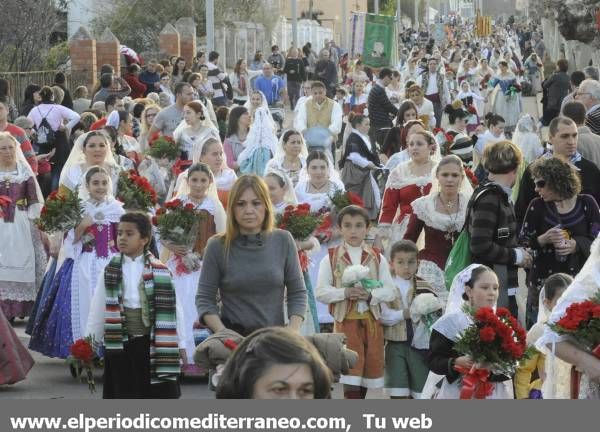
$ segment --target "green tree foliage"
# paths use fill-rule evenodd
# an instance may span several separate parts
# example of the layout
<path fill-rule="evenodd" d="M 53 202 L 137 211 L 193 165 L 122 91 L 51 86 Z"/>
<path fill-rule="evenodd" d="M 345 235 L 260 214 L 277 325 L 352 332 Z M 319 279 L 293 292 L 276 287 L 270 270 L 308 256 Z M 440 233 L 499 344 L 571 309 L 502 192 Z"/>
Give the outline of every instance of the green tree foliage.
<path fill-rule="evenodd" d="M 182 0 L 176 1 L 154 0 L 114 0 L 114 7 L 105 11 L 103 15 L 96 19 L 93 24 L 93 28 L 96 34 L 100 34 L 107 26 L 122 43 L 140 52 L 157 49 L 158 35 L 167 23 L 174 23 L 181 17 L 193 17 L 197 24 L 197 35 L 205 35 L 205 0 Z M 260 22 L 265 15 L 264 0 L 215 0 L 215 25 L 221 25 L 231 21 L 249 21 Z"/>

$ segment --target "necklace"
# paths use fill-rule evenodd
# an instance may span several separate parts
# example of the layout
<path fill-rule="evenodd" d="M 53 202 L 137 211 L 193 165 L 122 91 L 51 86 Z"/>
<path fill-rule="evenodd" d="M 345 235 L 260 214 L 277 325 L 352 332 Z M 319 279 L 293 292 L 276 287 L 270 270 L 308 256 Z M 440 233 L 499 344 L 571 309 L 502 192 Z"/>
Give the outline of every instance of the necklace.
<path fill-rule="evenodd" d="M 447 227 L 444 236 L 445 240 L 450 241 L 453 246 L 454 244 L 454 235 L 458 230 L 457 222 L 459 215 L 459 203 L 460 199 L 459 195 L 456 202 L 457 212 L 453 213 L 450 211 L 455 204 L 452 200 L 447 203 L 444 203 L 441 197 L 441 194 L 438 194 L 438 199 L 442 205 L 444 212 L 448 215 L 450 219 L 450 223 Z"/>
<path fill-rule="evenodd" d="M 316 192 L 322 192 L 327 186 L 328 188 L 328 182 L 325 183 L 321 186 L 319 187 L 315 186 L 312 182 L 310 183 L 309 183 L 311 188 Z"/>

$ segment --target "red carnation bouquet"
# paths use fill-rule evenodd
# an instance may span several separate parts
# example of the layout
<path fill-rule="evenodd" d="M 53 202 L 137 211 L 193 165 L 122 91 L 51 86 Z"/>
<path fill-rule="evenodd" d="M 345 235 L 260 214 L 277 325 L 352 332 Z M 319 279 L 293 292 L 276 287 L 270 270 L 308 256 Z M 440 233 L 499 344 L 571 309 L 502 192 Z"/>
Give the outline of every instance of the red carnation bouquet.
<path fill-rule="evenodd" d="M 47 233 L 64 232 L 69 230 L 77 226 L 82 221 L 83 209 L 77 190 L 73 192 L 67 189 L 64 193 L 51 192 L 47 199 L 43 207 L 39 218 L 35 221 L 39 229 Z"/>
<path fill-rule="evenodd" d="M 153 224 L 157 227 L 158 233 L 162 241 L 167 242 L 175 246 L 182 246 L 187 248 L 191 251 L 197 237 L 198 225 L 202 217 L 201 213 L 196 210 L 194 204 L 190 203 L 185 204 L 180 198 L 166 203 L 163 207 L 157 210 L 156 215 L 152 219 Z M 177 275 L 187 274 L 200 269 L 201 257 L 199 254 L 190 252 L 183 256 L 177 255 L 175 257 Z"/>
<path fill-rule="evenodd" d="M 340 211 L 344 208 L 350 205 L 356 205 L 364 208 L 364 202 L 360 196 L 352 192 L 348 192 L 338 189 L 329 197 L 332 202 L 333 208 L 336 213 Z"/>
<path fill-rule="evenodd" d="M 283 214 L 277 217 L 277 227 L 281 229 L 289 231 L 294 239 L 301 241 L 308 239 L 322 223 L 324 216 L 320 214 L 311 212 L 309 204 L 301 204 L 297 205 L 290 205 L 285 208 Z M 309 261 L 305 250 L 298 251 L 301 267 L 304 272 L 308 270 Z"/>
<path fill-rule="evenodd" d="M 131 210 L 139 210 L 146 211 L 156 205 L 158 196 L 146 178 L 141 176 L 134 170 L 121 172 L 118 181 L 118 192 L 117 199 L 124 203 L 124 208 Z"/>
<path fill-rule="evenodd" d="M 99 358 L 94 349 L 95 344 L 93 338 L 88 336 L 89 337 L 79 339 L 72 344 L 70 348 L 71 356 L 68 357 L 67 360 L 75 372 L 75 377 L 81 377 L 81 380 L 87 382 L 89 388 L 91 393 L 95 393 L 95 382 L 93 374 L 94 362 Z M 80 375 L 85 368 L 85 378 Z"/>
<path fill-rule="evenodd" d="M 166 159 L 170 161 L 173 161 L 179 157 L 181 152 L 179 145 L 172 138 L 168 136 L 161 135 L 156 137 L 149 142 L 149 147 L 146 154 L 157 159 Z"/>
<path fill-rule="evenodd" d="M 555 323 L 550 326 L 557 334 L 570 336 L 578 344 L 600 359 L 600 290 L 593 298 L 582 302 L 572 304 L 568 307 L 564 316 Z"/>
<path fill-rule="evenodd" d="M 473 322 L 462 334 L 454 346 L 454 350 L 462 354 L 468 355 L 474 361 L 474 366 L 470 369 L 455 366 L 455 369 L 463 375 L 460 399 L 484 399 L 493 392 L 494 384 L 487 381 L 492 372 L 499 374 L 512 375 L 519 361 L 528 357 L 531 353 L 526 344 L 527 333 L 506 308 L 499 308 L 495 311 L 490 307 L 481 308 L 476 311 L 468 307 L 464 311 L 472 316 Z"/>

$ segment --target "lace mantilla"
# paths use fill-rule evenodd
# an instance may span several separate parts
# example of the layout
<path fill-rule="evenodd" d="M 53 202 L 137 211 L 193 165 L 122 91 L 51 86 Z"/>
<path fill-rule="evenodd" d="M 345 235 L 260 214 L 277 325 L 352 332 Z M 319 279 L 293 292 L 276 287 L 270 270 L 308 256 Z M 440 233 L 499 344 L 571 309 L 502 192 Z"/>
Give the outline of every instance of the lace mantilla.
<path fill-rule="evenodd" d="M 439 194 L 431 194 L 417 199 L 411 204 L 414 214 L 429 227 L 444 232 L 449 230 L 456 231 L 460 231 L 465 223 L 466 214 L 469 197 L 463 194 L 459 194 L 459 203 L 458 214 L 448 214 L 439 212 L 436 208 L 435 204 Z"/>
<path fill-rule="evenodd" d="M 394 168 L 391 172 L 386 185 L 386 188 L 399 189 L 411 185 L 415 185 L 419 187 L 423 187 L 432 182 L 432 176 L 431 172 L 424 176 L 415 176 L 411 171 L 409 165 L 410 161 L 400 163 L 396 168 Z"/>

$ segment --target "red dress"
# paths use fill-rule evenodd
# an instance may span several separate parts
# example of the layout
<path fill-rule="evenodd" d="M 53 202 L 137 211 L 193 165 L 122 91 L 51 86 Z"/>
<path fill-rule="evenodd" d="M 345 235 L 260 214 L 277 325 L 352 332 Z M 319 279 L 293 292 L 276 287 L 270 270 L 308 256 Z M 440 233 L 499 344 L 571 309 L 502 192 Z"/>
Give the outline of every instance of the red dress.
<path fill-rule="evenodd" d="M 424 248 L 419 251 L 419 268 L 417 274 L 428 282 L 437 293 L 441 293 L 441 298 L 445 300 L 447 296 L 444 278 L 444 270 L 449 253 L 464 224 L 469 197 L 459 193 L 457 213 L 449 214 L 439 212 L 434 205 L 439 194 L 435 193 L 416 200 L 412 203 L 413 212 L 410 217 L 404 238 L 416 242 L 424 229 L 425 235 Z"/>

